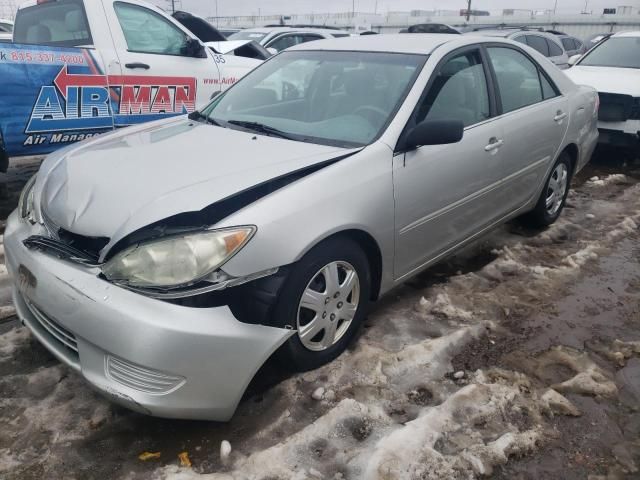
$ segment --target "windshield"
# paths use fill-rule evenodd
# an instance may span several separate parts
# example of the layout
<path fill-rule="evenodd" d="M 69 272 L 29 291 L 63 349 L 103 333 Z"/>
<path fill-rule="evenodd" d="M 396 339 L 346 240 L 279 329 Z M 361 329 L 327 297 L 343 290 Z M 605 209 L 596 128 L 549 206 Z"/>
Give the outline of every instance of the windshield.
<path fill-rule="evenodd" d="M 240 31 L 232 34 L 228 38 L 228 40 L 251 40 L 259 42 L 267 36 L 267 32 L 244 31 Z"/>
<path fill-rule="evenodd" d="M 578 65 L 585 66 L 615 67 L 624 68 L 631 68 L 640 69 L 640 37 L 612 37 L 597 46 L 591 52 L 590 51 Z"/>
<path fill-rule="evenodd" d="M 202 113 L 222 126 L 244 127 L 266 134 L 274 134 L 300 141 L 340 146 L 364 146 L 374 141 L 390 121 L 408 92 L 427 57 L 418 55 L 383 53 L 320 51 L 297 51 L 282 53 L 257 68 L 207 107 Z"/>

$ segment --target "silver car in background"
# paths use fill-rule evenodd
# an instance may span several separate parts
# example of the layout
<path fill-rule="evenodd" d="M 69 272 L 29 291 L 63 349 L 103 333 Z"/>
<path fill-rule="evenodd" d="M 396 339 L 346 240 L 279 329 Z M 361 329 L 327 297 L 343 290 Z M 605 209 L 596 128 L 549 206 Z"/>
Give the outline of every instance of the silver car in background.
<path fill-rule="evenodd" d="M 518 27 L 503 27 L 501 28 L 491 29 L 483 28 L 467 33 L 469 35 L 479 35 L 509 39 L 529 46 L 547 58 L 560 69 L 565 69 L 569 68 L 569 56 L 565 50 L 559 38 L 554 34 L 536 30 L 525 29 Z"/>
<path fill-rule="evenodd" d="M 521 217 L 538 228 L 554 223 L 562 211 L 572 176 L 587 163 L 597 142 L 597 94 L 591 87 L 578 87 L 535 50 L 509 40 L 458 35 L 403 34 L 330 40 L 297 46 L 270 59 L 200 111 L 189 116 L 128 128 L 52 153 L 25 188 L 18 209 L 9 217 L 5 233 L 6 262 L 15 282 L 14 301 L 20 317 L 44 346 L 106 396 L 132 409 L 157 416 L 229 420 L 255 372 L 275 353 L 285 367 L 295 370 L 313 369 L 337 357 L 353 339 L 371 301 L 510 218 Z"/>

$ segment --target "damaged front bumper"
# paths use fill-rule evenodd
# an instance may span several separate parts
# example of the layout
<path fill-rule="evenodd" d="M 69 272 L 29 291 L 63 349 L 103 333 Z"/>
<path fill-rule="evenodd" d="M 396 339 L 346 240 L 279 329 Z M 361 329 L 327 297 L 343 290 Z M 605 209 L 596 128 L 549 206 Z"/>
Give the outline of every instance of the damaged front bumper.
<path fill-rule="evenodd" d="M 114 401 L 136 411 L 161 417 L 226 421 L 231 418 L 247 386 L 257 371 L 276 349 L 293 334 L 290 330 L 243 323 L 237 320 L 227 306 L 212 308 L 194 308 L 176 305 L 147 297 L 114 285 L 100 278 L 99 269 L 67 262 L 36 250 L 28 250 L 22 242 L 29 236 L 42 233 L 39 225 L 33 226 L 20 220 L 15 211 L 8 219 L 4 237 L 7 266 L 14 282 L 14 300 L 18 314 L 37 339 L 59 359 L 81 373 L 90 384 Z"/>

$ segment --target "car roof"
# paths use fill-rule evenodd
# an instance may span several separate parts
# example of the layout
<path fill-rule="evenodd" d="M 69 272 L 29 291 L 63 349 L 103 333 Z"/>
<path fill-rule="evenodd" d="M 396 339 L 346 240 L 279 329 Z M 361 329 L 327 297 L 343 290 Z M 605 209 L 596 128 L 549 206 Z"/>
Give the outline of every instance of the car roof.
<path fill-rule="evenodd" d="M 640 31 L 627 31 L 623 32 L 618 32 L 611 36 L 615 37 L 640 37 Z"/>
<path fill-rule="evenodd" d="M 417 54 L 430 54 L 439 46 L 452 41 L 460 41 L 463 36 L 456 34 L 389 34 L 387 35 L 370 35 L 338 38 L 300 44 L 287 49 L 288 51 L 297 50 L 326 50 L 349 51 L 386 52 Z"/>

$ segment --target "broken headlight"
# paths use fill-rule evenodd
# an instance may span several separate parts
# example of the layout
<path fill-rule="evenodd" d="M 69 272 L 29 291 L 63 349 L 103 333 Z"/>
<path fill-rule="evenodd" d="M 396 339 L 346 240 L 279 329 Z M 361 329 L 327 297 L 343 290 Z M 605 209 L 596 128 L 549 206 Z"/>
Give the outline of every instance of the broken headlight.
<path fill-rule="evenodd" d="M 27 182 L 20 196 L 18 207 L 18 210 L 21 218 L 27 220 L 31 223 L 35 223 L 34 216 L 34 187 L 36 179 L 36 174 Z"/>
<path fill-rule="evenodd" d="M 111 281 L 139 288 L 174 288 L 187 286 L 205 279 L 235 255 L 255 234 L 256 226 L 243 226 L 224 229 L 192 232 L 151 241 L 133 246 L 117 254 L 102 267 L 103 274 Z"/>

